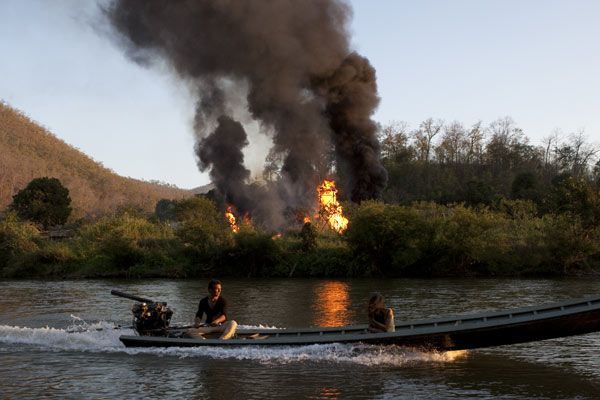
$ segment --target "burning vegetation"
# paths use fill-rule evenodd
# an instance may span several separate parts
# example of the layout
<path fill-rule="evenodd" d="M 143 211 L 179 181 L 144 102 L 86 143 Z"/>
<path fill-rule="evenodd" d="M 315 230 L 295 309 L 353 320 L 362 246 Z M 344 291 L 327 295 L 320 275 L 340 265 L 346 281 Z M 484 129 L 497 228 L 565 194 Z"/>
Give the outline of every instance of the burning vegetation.
<path fill-rule="evenodd" d="M 337 188 L 334 180 L 324 179 L 319 185 L 316 190 L 317 196 L 317 204 L 318 210 L 315 214 L 319 219 L 323 221 L 333 230 L 342 234 L 347 227 L 349 221 L 343 214 L 343 209 L 337 198 Z M 231 205 L 227 205 L 224 215 L 233 233 L 239 233 L 240 229 L 234 214 L 234 207 Z M 252 224 L 249 214 L 243 216 L 243 223 L 248 225 Z M 301 218 L 303 224 L 312 222 L 310 216 L 307 215 Z M 273 239 L 281 238 L 282 234 L 280 232 L 273 236 Z"/>
<path fill-rule="evenodd" d="M 236 222 L 236 218 L 233 212 L 233 208 L 230 204 L 226 209 L 225 214 L 224 214 L 227 221 L 228 222 L 231 229 L 233 233 L 238 233 L 240 229 Z"/>
<path fill-rule="evenodd" d="M 320 208 L 319 213 L 319 217 L 326 221 L 330 227 L 338 233 L 342 233 L 348 226 L 348 219 L 344 216 L 342 207 L 337 200 L 337 189 L 334 181 L 326 179 L 318 186 L 317 190 Z"/>

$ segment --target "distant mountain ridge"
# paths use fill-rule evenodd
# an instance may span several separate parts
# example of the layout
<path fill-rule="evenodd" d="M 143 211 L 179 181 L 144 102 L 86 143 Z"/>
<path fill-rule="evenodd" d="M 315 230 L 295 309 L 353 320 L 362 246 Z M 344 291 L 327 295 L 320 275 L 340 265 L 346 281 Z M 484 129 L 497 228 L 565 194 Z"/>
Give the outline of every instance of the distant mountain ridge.
<path fill-rule="evenodd" d="M 170 199 L 178 199 L 194 195 L 199 188 L 192 190 L 184 190 L 171 185 L 159 184 L 120 176 L 92 159 L 84 153 L 63 141 L 19 111 L 0 101 L 0 212 L 12 202 L 12 196 L 27 185 L 32 179 L 45 176 L 58 178 L 70 191 L 74 217 L 96 216 L 128 206 L 138 207 L 144 210 L 153 211 L 157 201 L 163 198 Z"/>

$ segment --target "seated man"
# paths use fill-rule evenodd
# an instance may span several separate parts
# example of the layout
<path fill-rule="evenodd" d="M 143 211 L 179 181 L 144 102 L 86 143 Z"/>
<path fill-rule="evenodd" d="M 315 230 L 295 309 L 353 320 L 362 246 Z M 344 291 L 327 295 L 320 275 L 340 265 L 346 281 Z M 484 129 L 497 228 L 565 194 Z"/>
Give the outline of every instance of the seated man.
<path fill-rule="evenodd" d="M 220 339 L 228 339 L 235 335 L 237 327 L 237 322 L 233 320 L 227 321 L 227 304 L 225 300 L 221 295 L 222 285 L 219 280 L 214 279 L 209 282 L 208 287 L 209 296 L 205 297 L 200 300 L 199 306 L 195 318 L 195 329 L 190 329 L 187 333 L 194 337 L 203 337 L 202 335 L 208 333 L 221 333 Z M 202 322 L 203 313 L 207 315 L 203 324 Z"/>
<path fill-rule="evenodd" d="M 369 331 L 374 332 L 395 332 L 395 325 L 393 311 L 391 308 L 385 308 L 383 295 L 375 291 L 372 295 L 369 301 L 368 307 Z"/>

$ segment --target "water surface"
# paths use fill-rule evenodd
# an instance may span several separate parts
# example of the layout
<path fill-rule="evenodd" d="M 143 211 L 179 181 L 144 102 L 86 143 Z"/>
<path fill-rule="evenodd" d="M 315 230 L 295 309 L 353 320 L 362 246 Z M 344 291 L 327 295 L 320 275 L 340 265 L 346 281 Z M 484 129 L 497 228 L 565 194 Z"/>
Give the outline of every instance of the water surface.
<path fill-rule="evenodd" d="M 113 397 L 142 398 L 354 398 L 461 399 L 466 398 L 539 399 L 600 399 L 600 333 L 527 344 L 464 352 L 430 353 L 390 346 L 344 345 L 320 345 L 299 347 L 222 349 L 214 348 L 180 349 L 125 349 L 118 340 L 118 335 L 132 331 L 111 329 L 115 323 L 126 326 L 131 324 L 131 301 L 110 296 L 110 289 L 116 289 L 168 302 L 175 311 L 173 323 L 188 323 L 192 321 L 198 301 L 206 292 L 206 281 L 2 281 L 0 285 L 0 398 L 104 398 Z M 225 280 L 222 293 L 230 305 L 230 313 L 241 325 L 275 327 L 333 326 L 366 322 L 365 310 L 370 291 L 379 290 L 395 310 L 397 320 L 421 318 L 524 306 L 600 294 L 600 283 L 587 279 L 549 280 L 296 280 Z M 75 327 L 87 331 L 69 333 Z"/>

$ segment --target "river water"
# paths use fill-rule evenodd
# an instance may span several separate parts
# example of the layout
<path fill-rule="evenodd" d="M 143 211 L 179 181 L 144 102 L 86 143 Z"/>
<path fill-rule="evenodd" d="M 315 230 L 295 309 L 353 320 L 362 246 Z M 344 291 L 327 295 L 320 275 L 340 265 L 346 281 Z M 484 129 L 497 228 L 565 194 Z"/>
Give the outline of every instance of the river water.
<path fill-rule="evenodd" d="M 600 333 L 527 344 L 461 352 L 433 353 L 388 346 L 346 345 L 324 345 L 295 348 L 191 349 L 125 349 L 117 337 L 132 330 L 114 330 L 114 324 L 130 325 L 132 301 L 110 296 L 110 288 L 169 302 L 174 311 L 173 323 L 185 324 L 192 321 L 198 301 L 206 292 L 206 281 L 124 281 L 84 280 L 80 281 L 0 281 L 0 398 L 211 398 L 248 399 L 277 398 L 460 399 L 467 398 L 534 399 L 600 399 Z M 229 314 L 243 326 L 286 327 L 329 326 L 364 323 L 366 319 L 366 304 L 371 291 L 380 291 L 396 312 L 396 321 L 487 310 L 512 308 L 600 294 L 600 282 L 588 279 L 550 280 L 347 280 L 225 280 L 222 295 L 229 301 Z"/>

